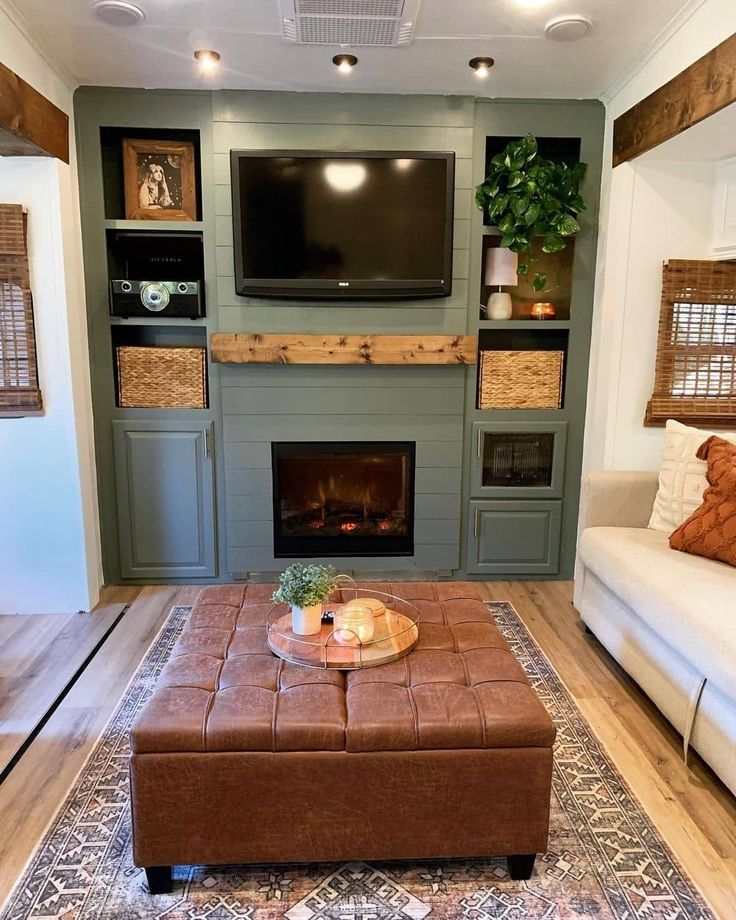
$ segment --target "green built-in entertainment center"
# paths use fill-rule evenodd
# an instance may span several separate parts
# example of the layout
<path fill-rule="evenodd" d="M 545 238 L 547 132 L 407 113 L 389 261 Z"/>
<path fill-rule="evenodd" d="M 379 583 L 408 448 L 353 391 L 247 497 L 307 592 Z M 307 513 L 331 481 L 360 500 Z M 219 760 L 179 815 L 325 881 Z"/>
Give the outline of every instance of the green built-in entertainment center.
<path fill-rule="evenodd" d="M 570 578 L 574 557 L 593 297 L 604 109 L 595 101 L 478 100 L 459 97 L 221 91 L 183 92 L 82 87 L 75 100 L 103 558 L 106 582 L 187 582 L 269 578 L 290 560 L 274 556 L 272 444 L 307 442 L 406 442 L 413 445 L 413 554 L 391 556 L 344 556 L 332 559 L 341 569 L 392 577 Z M 432 151 L 455 152 L 452 295 L 418 300 L 327 302 L 241 297 L 235 292 L 230 157 L 232 149 L 293 150 Z M 564 354 L 564 386 L 559 409 L 479 409 L 478 366 L 228 365 L 207 361 L 203 398 L 198 408 L 138 408 L 122 405 L 117 381 L 119 347 L 131 347 L 138 356 L 151 346 L 205 348 L 214 332 L 281 333 L 472 334 L 481 351 L 558 351 Z M 589 164 L 582 190 L 588 205 L 582 231 L 561 260 L 558 308 L 554 320 L 530 320 L 520 291 L 511 320 L 490 321 L 480 311 L 489 293 L 482 281 L 486 250 L 498 240 L 473 203 L 474 186 L 484 179 L 487 158 L 504 141 L 530 132 Z M 200 245 L 206 314 L 198 318 L 111 317 L 107 294 L 120 234 L 185 234 L 193 248 Z M 184 140 L 195 147 L 197 221 L 135 221 L 125 219 L 121 146 L 123 138 Z M 526 451 L 531 443 L 548 468 L 540 480 L 509 484 L 498 473 L 497 457 Z"/>

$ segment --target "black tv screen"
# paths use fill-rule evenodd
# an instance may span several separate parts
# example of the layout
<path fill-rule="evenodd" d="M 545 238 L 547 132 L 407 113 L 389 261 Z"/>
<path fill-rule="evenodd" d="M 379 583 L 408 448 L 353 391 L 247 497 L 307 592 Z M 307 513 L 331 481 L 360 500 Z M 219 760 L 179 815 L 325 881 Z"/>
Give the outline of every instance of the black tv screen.
<path fill-rule="evenodd" d="M 232 150 L 231 163 L 236 291 L 242 295 L 311 298 L 368 299 L 441 297 L 451 294 L 454 181 L 454 154 L 427 152 L 304 152 Z"/>

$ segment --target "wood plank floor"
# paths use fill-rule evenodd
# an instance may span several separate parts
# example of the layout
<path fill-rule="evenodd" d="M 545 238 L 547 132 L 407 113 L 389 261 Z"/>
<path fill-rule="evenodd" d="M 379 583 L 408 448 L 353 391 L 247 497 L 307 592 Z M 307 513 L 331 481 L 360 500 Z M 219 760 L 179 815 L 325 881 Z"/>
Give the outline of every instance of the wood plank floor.
<path fill-rule="evenodd" d="M 81 614 L 20 616 L 0 615 L 0 776 L 26 739 L 36 727 L 78 668 L 112 626 L 125 606 L 119 603 L 105 603 L 93 614 Z"/>
<path fill-rule="evenodd" d="M 682 762 L 680 738 L 593 637 L 586 636 L 571 602 L 572 585 L 564 582 L 487 582 L 480 585 L 486 599 L 511 601 L 539 645 L 545 651 L 619 769 L 666 840 L 722 920 L 734 920 L 736 913 L 736 801 L 696 756 L 688 770 Z M 0 787 L 0 904 L 4 901 L 94 745 L 134 671 L 174 604 L 191 604 L 199 591 L 197 587 L 106 588 L 101 609 L 109 612 L 128 602 L 128 611 Z M 24 648 L 17 631 L 28 629 L 22 623 L 0 624 L 20 659 L 36 661 L 31 687 L 44 679 L 43 657 Z M 53 630 L 39 621 L 38 628 L 47 632 L 47 643 L 53 644 Z M 2 665 L 3 645 L 0 631 L 0 674 L 12 673 Z M 38 653 L 38 634 L 33 634 L 34 649 Z M 16 693 L 16 711 L 21 697 Z M 49 655 L 49 666 L 57 657 Z"/>

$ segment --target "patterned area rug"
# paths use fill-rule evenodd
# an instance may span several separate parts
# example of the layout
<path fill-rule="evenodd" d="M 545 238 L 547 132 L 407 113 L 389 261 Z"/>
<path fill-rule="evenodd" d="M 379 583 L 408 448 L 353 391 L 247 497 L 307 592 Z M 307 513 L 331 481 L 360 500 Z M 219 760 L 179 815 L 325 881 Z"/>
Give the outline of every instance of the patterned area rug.
<path fill-rule="evenodd" d="M 531 881 L 511 882 L 503 859 L 465 860 L 410 864 L 377 864 L 353 863 L 332 865 L 176 868 L 174 894 L 150 897 L 143 872 L 132 866 L 127 782 L 128 731 L 133 718 L 150 693 L 191 609 L 175 607 L 157 642 L 151 648 L 102 737 L 2 913 L 0 920 L 138 920 L 418 920 L 496 920 L 595 918 L 599 920 L 714 920 L 712 914 L 618 775 L 548 661 L 538 649 L 510 604 L 490 604 L 499 626 L 556 723 L 558 731 L 553 784 L 552 821 L 549 851 L 538 859 Z"/>

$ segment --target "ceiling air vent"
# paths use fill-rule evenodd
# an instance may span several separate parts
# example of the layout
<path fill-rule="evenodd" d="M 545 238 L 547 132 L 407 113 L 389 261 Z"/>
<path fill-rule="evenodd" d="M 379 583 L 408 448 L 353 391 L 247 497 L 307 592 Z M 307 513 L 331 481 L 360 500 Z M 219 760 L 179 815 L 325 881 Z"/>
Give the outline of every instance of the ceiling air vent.
<path fill-rule="evenodd" d="M 382 47 L 408 44 L 413 38 L 417 15 L 421 0 L 281 0 L 283 38 L 302 44 Z"/>

